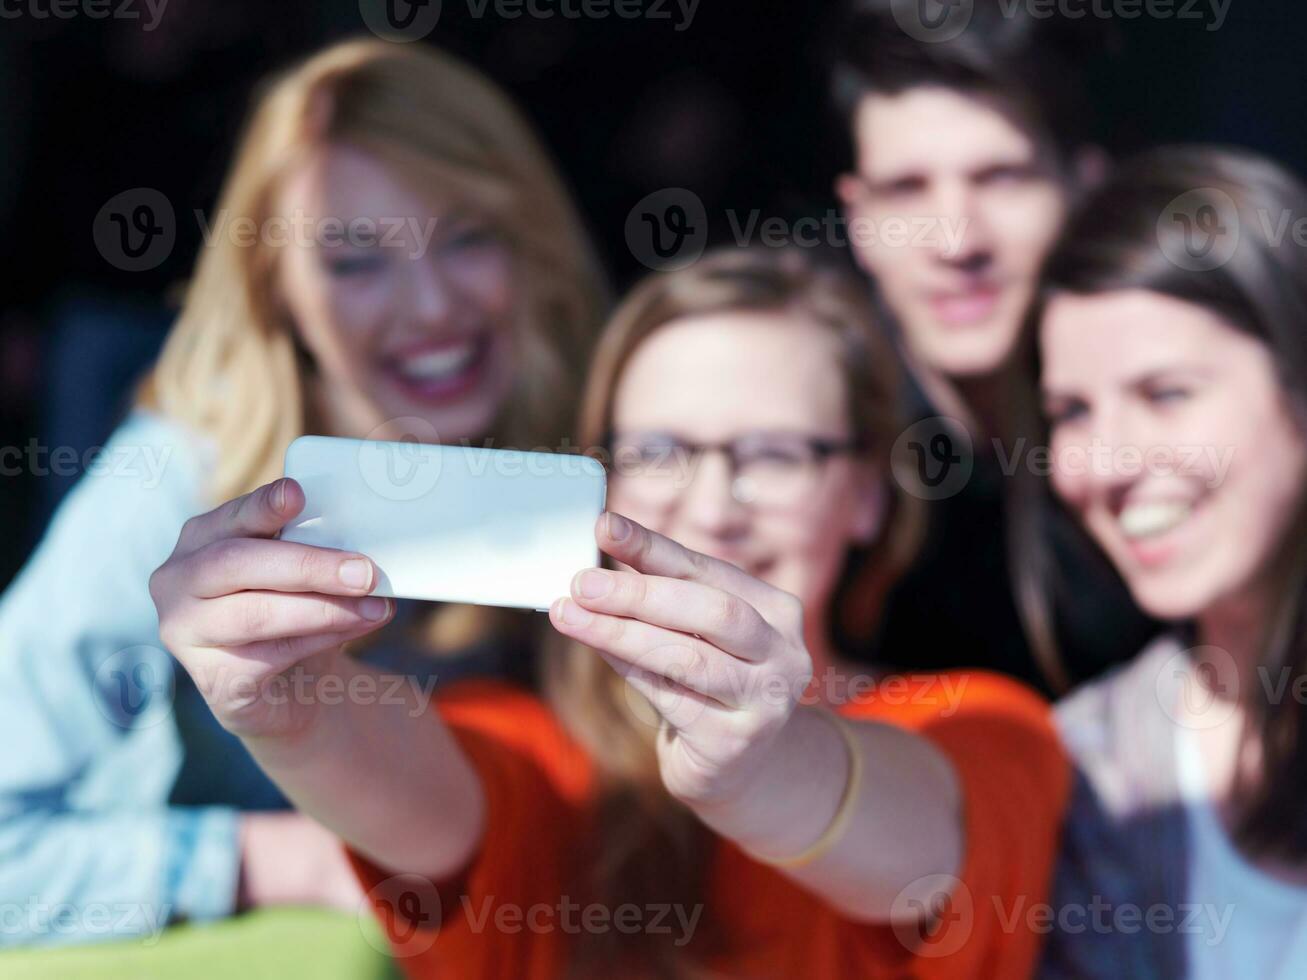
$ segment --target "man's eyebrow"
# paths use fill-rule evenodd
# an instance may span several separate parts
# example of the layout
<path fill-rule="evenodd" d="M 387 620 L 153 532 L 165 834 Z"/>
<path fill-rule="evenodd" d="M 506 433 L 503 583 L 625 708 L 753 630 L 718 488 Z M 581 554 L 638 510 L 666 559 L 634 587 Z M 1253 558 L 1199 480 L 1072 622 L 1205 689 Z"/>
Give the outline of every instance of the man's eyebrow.
<path fill-rule="evenodd" d="M 1041 169 L 1042 163 L 1037 157 L 1018 153 L 1009 155 L 996 156 L 978 163 L 968 169 L 970 173 L 980 173 L 1001 168 L 1014 168 L 1032 170 Z"/>
<path fill-rule="evenodd" d="M 916 166 L 909 166 L 875 175 L 863 172 L 858 175 L 864 183 L 873 189 L 910 181 L 927 179 L 927 174 L 924 169 Z"/>

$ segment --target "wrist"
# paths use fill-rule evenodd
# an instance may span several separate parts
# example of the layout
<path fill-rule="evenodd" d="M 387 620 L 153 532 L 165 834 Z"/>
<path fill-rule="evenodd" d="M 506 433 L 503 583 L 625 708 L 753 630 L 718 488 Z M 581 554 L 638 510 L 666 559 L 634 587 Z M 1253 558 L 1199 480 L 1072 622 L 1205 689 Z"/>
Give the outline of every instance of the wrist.
<path fill-rule="evenodd" d="M 758 761 L 731 783 L 727 792 L 691 806 L 698 816 L 711 827 L 747 849 L 779 854 L 796 853 L 820 835 L 837 809 L 847 778 L 848 766 L 843 738 L 828 719 L 821 717 L 821 708 L 797 706 L 773 739 L 760 752 Z"/>
<path fill-rule="evenodd" d="M 240 827 L 240 876 L 238 907 L 243 910 L 259 907 L 292 904 L 302 901 L 306 889 L 295 863 L 286 859 L 293 853 L 290 837 L 295 819 L 294 813 L 256 812 L 243 815 Z"/>
<path fill-rule="evenodd" d="M 797 707 L 771 735 L 755 741 L 730 762 L 717 765 L 710 779 L 704 779 L 694 792 L 676 794 L 678 800 L 707 823 L 725 822 L 757 812 L 758 806 L 765 803 L 778 773 L 788 769 L 788 757 L 794 752 L 797 733 L 795 717 L 802 709 Z"/>
<path fill-rule="evenodd" d="M 864 765 L 858 738 L 851 723 L 836 713 L 826 710 L 811 712 L 812 717 L 819 718 L 838 735 L 843 746 L 845 761 L 843 785 L 835 810 L 821 834 L 800 850 L 795 850 L 792 846 L 782 852 L 770 849 L 763 853 L 755 853 L 754 858 L 779 867 L 795 869 L 815 862 L 837 845 L 847 830 L 859 801 Z"/>
<path fill-rule="evenodd" d="M 343 848 L 336 836 L 310 818 L 296 811 L 247 813 L 241 824 L 241 898 L 244 908 L 286 905 L 331 905 L 342 891 L 341 878 L 354 882 Z"/>

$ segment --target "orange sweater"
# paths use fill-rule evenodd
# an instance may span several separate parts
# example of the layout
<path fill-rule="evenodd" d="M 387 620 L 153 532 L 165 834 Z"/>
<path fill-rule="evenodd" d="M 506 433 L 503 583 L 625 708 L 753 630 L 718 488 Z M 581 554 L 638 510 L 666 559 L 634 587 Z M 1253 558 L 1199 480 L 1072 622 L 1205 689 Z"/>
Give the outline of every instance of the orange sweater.
<path fill-rule="evenodd" d="M 698 920 L 692 910 L 589 907 L 568 895 L 569 862 L 586 830 L 594 790 L 593 765 L 540 699 L 493 680 L 454 683 L 439 696 L 436 708 L 458 738 L 482 780 L 487 802 L 486 845 L 457 879 L 413 889 L 414 876 L 395 876 L 350 855 L 386 928 L 401 967 L 411 978 L 502 978 L 506 980 L 550 980 L 562 976 L 570 939 L 580 928 L 666 930 L 679 940 L 710 921 L 717 952 L 703 965 L 721 976 L 757 978 L 988 978 L 1014 980 L 1031 974 L 1047 920 L 1038 917 L 1046 896 L 1069 780 L 1068 767 L 1043 702 L 1013 681 L 981 672 L 915 677 L 899 688 L 886 687 L 839 710 L 850 719 L 881 721 L 920 732 L 950 757 L 961 779 L 965 814 L 965 859 L 950 905 L 929 934 L 848 920 L 775 869 L 753 861 L 730 842 L 718 838 Z M 875 787 L 875 772 L 866 771 L 867 787 Z"/>

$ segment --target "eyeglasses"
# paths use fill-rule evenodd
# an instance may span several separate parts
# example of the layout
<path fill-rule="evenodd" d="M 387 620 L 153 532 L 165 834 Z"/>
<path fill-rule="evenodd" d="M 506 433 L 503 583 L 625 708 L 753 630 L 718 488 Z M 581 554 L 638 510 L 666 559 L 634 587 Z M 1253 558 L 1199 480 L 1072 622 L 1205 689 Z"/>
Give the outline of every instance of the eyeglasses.
<path fill-rule="evenodd" d="M 614 473 L 634 495 L 651 504 L 668 504 L 692 485 L 700 462 L 706 453 L 724 453 L 729 465 L 731 495 L 737 502 L 760 508 L 785 508 L 795 506 L 814 490 L 827 461 L 833 456 L 856 453 L 863 448 L 856 439 L 827 437 L 793 432 L 752 432 L 718 443 L 692 442 L 664 432 L 615 433 L 608 441 Z"/>

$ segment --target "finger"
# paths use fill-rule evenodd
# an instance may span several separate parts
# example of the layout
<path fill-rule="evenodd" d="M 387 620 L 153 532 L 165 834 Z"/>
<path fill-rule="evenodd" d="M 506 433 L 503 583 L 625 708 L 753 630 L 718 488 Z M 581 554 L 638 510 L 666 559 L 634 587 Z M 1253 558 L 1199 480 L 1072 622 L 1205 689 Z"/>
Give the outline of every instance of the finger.
<path fill-rule="evenodd" d="M 653 532 L 634 521 L 612 512 L 607 512 L 599 517 L 596 527 L 596 540 L 601 550 L 639 572 L 697 582 L 735 594 L 756 606 L 765 601 L 772 591 L 772 587 L 749 575 L 735 565 L 686 548 L 666 536 Z"/>
<path fill-rule="evenodd" d="M 316 594 L 283 593 L 271 591 L 246 591 L 237 594 L 199 601 L 199 606 L 193 618 L 196 645 L 232 647 L 281 638 L 343 631 L 367 623 L 378 627 L 393 615 L 394 602 L 381 597 L 349 598 Z"/>
<path fill-rule="evenodd" d="M 776 636 L 775 630 L 751 605 L 735 593 L 694 582 L 632 572 L 597 569 L 579 571 L 572 581 L 571 594 L 578 604 L 592 611 L 629 618 L 686 634 L 695 634 L 721 650 L 746 660 L 757 661 L 764 659 Z"/>
<path fill-rule="evenodd" d="M 737 708 L 747 696 L 750 677 L 746 672 L 749 665 L 699 639 L 634 620 L 590 612 L 571 600 L 564 598 L 554 603 L 550 610 L 550 619 L 560 632 L 628 664 L 711 698 L 724 707 Z"/>
<path fill-rule="evenodd" d="M 233 537 L 252 537 L 271 538 L 293 517 L 303 508 L 305 501 L 303 490 L 294 479 L 282 478 L 227 502 L 211 511 L 188 520 L 183 527 L 179 542 L 179 549 L 187 554 L 222 538 Z"/>
<path fill-rule="evenodd" d="M 686 730 L 704 717 L 705 712 L 715 708 L 720 710 L 722 706 L 714 700 L 658 675 L 642 669 L 601 651 L 600 656 L 640 695 L 651 705 L 660 718 L 677 730 Z"/>
<path fill-rule="evenodd" d="M 366 595 L 374 586 L 376 579 L 375 565 L 364 555 L 279 540 L 236 537 L 214 541 L 183 559 L 181 572 L 192 595 L 201 598 L 212 598 L 249 590 L 266 590 L 351 596 Z"/>
<path fill-rule="evenodd" d="M 351 641 L 359 638 L 381 626 L 384 622 L 369 622 L 352 629 L 321 634 L 293 636 L 258 642 L 234 648 L 232 652 L 242 658 L 256 660 L 277 672 L 286 670 L 315 655 L 340 648 Z"/>

